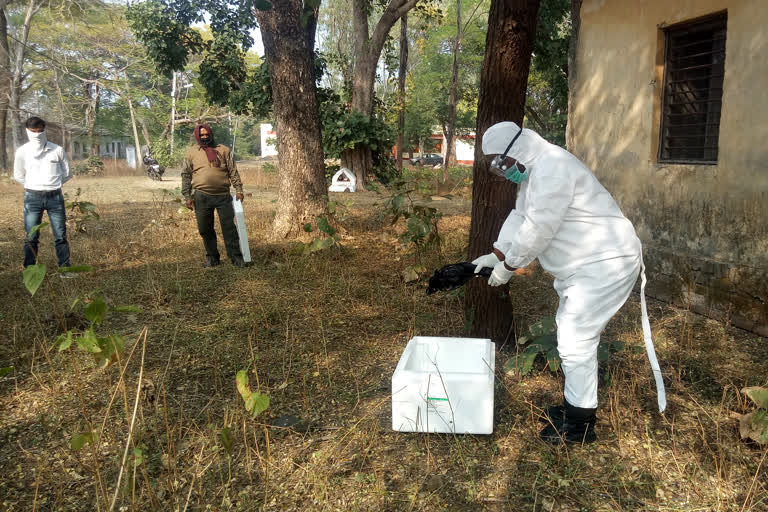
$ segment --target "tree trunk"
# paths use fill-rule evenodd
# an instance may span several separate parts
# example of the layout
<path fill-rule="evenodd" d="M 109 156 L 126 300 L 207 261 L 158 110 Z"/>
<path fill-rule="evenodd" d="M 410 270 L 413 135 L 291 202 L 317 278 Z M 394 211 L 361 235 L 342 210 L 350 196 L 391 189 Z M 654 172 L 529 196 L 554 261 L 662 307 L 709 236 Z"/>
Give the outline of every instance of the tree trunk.
<path fill-rule="evenodd" d="M 404 15 L 417 4 L 419 0 L 390 0 L 374 29 L 373 35 L 369 37 L 368 19 L 369 5 L 369 0 L 353 0 L 353 27 L 356 53 L 351 108 L 360 112 L 368 117 L 372 116 L 376 69 L 380 55 L 392 26 Z M 345 151 L 342 157 L 342 166 L 346 167 L 355 173 L 358 186 L 364 186 L 368 175 L 371 171 L 373 161 L 370 147 L 366 145 L 361 145 L 351 150 Z"/>
<path fill-rule="evenodd" d="M 327 212 L 326 189 L 319 109 L 315 89 L 314 60 L 313 52 L 317 13 L 304 25 L 301 23 L 303 0 L 283 0 L 279 2 L 272 2 L 271 9 L 255 13 L 261 29 L 273 94 L 273 111 L 275 116 L 280 174 L 277 210 L 272 231 L 276 239 L 300 236 L 304 224 Z"/>
<path fill-rule="evenodd" d="M 405 91 L 407 71 L 408 49 L 407 26 L 407 13 L 401 17 L 400 46 L 399 73 L 398 78 L 399 105 L 398 122 L 398 133 L 396 147 L 396 163 L 398 175 L 402 175 L 402 157 L 404 137 L 406 95 Z"/>
<path fill-rule="evenodd" d="M 99 156 L 99 147 L 95 140 L 95 127 L 96 117 L 99 105 L 100 87 L 97 81 L 93 80 L 83 84 L 85 94 L 87 98 L 85 116 L 85 120 L 91 156 Z"/>
<path fill-rule="evenodd" d="M 0 169 L 6 170 L 11 168 L 8 158 L 7 147 L 7 123 L 9 100 L 8 92 L 11 84 L 10 79 L 10 52 L 8 42 L 8 25 L 6 12 L 7 0 L 0 0 L 0 91 L 7 91 L 5 92 L 0 92 Z"/>
<path fill-rule="evenodd" d="M 576 99 L 576 91 L 575 86 L 578 69 L 578 64 L 576 59 L 576 55 L 580 30 L 580 13 L 582 4 L 582 0 L 571 0 L 571 9 L 572 31 L 569 43 L 568 58 L 568 115 L 566 127 L 566 146 L 568 150 L 573 152 L 573 129 L 571 121 L 571 115 Z"/>
<path fill-rule="evenodd" d="M 444 132 L 446 142 L 444 166 L 443 167 L 443 184 L 448 180 L 448 169 L 456 165 L 455 142 L 455 130 L 458 89 L 458 62 L 461 39 L 462 35 L 461 18 L 461 0 L 456 0 L 456 6 L 457 12 L 456 16 L 457 32 L 453 48 L 453 58 L 451 80 L 448 107 L 448 119 L 446 128 Z"/>
<path fill-rule="evenodd" d="M 12 66 L 12 74 L 10 88 L 10 99 L 11 121 L 14 151 L 25 139 L 22 127 L 20 106 L 21 104 L 22 88 L 24 80 L 24 61 L 31 23 L 32 19 L 40 9 L 42 4 L 42 0 L 29 0 L 27 6 L 23 23 L 21 27 L 19 38 L 14 46 L 14 52 Z"/>
<path fill-rule="evenodd" d="M 488 163 L 482 152 L 482 138 L 487 128 L 498 122 L 511 120 L 520 124 L 523 118 L 528 76 L 534 40 L 539 0 L 492 0 L 489 15 L 489 22 L 479 95 L 476 134 L 472 212 L 469 247 L 469 258 L 473 259 L 492 250 L 492 245 L 506 217 L 514 207 L 517 188 L 509 182 L 491 175 L 488 171 Z M 489 338 L 499 342 L 506 341 L 511 331 L 512 313 L 506 286 L 501 289 L 489 287 L 485 280 L 474 280 L 468 283 L 465 298 L 465 314 L 473 336 Z"/>

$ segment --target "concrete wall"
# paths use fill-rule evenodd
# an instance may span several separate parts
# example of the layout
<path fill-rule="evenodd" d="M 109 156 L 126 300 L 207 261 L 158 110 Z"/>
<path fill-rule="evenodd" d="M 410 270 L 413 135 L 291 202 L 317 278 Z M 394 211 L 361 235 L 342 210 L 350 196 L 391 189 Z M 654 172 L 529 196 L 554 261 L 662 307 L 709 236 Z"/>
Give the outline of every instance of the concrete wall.
<path fill-rule="evenodd" d="M 644 244 L 650 295 L 679 303 L 768 336 L 768 92 L 768 0 L 584 0 L 571 84 L 572 106 L 569 116 L 568 148 L 588 164 L 618 201 L 626 215 L 632 220 Z M 657 158 L 664 64 L 663 27 L 727 9 L 726 57 L 717 165 L 672 165 L 659 163 Z"/>

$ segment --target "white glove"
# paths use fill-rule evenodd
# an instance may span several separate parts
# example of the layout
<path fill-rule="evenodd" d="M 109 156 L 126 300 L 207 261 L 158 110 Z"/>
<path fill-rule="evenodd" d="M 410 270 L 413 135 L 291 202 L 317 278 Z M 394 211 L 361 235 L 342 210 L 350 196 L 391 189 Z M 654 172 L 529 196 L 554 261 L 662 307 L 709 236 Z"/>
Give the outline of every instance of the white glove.
<path fill-rule="evenodd" d="M 482 256 L 470 262 L 476 266 L 474 273 L 478 273 L 484 268 L 492 268 L 496 266 L 500 261 L 498 257 L 493 253 L 493 252 Z"/>
<path fill-rule="evenodd" d="M 510 280 L 514 273 L 514 270 L 510 270 L 506 268 L 504 262 L 499 262 L 494 266 L 494 270 L 488 280 L 488 285 L 494 287 L 506 284 Z"/>

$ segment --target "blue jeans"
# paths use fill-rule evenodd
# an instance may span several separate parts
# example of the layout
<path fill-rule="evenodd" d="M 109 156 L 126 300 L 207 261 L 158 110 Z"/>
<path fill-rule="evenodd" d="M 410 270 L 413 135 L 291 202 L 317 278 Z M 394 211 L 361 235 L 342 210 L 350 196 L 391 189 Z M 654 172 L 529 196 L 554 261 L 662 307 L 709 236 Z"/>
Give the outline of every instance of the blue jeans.
<path fill-rule="evenodd" d="M 44 210 L 48 212 L 48 216 L 53 234 L 56 253 L 59 267 L 70 267 L 70 251 L 66 236 L 66 215 L 65 202 L 61 189 L 53 191 L 43 191 L 25 190 L 24 209 L 24 223 L 27 236 L 24 247 L 24 267 L 35 264 L 37 259 L 39 240 L 39 230 L 30 237 L 29 232 L 33 227 L 42 223 Z"/>

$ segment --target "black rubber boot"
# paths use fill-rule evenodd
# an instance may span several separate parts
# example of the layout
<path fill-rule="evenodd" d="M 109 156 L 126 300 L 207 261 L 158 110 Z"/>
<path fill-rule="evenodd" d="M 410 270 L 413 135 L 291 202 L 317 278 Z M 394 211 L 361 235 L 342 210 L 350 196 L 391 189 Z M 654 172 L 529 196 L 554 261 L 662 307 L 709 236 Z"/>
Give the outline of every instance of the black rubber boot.
<path fill-rule="evenodd" d="M 544 414 L 538 417 L 539 421 L 543 423 L 549 424 L 550 422 L 555 423 L 564 421 L 563 420 L 565 405 L 554 405 L 552 406 L 548 406 L 544 412 Z"/>
<path fill-rule="evenodd" d="M 558 422 L 552 417 L 552 422 L 541 431 L 540 436 L 542 440 L 554 444 L 563 443 L 576 443 L 585 444 L 590 443 L 596 440 L 596 435 L 594 429 L 596 418 L 596 409 L 581 408 L 573 406 L 564 400 L 563 411 L 563 416 Z"/>

